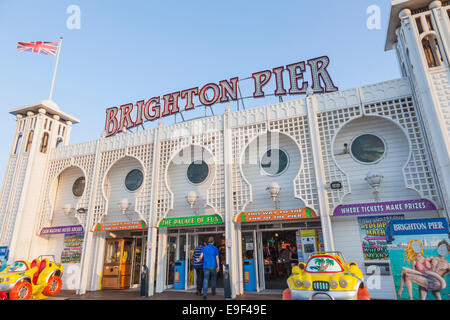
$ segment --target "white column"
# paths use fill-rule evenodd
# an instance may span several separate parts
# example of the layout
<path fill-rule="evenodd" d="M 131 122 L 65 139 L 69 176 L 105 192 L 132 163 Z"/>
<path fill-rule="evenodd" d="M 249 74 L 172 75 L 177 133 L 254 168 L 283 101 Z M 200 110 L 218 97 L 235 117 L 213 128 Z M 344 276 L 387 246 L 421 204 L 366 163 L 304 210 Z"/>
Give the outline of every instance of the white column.
<path fill-rule="evenodd" d="M 313 157 L 315 178 L 317 186 L 319 205 L 319 212 L 323 234 L 324 246 L 325 251 L 334 251 L 334 244 L 328 201 L 328 192 L 326 189 L 326 180 L 323 166 L 322 147 L 319 134 L 319 130 L 316 116 L 317 110 L 317 98 L 308 92 L 308 96 L 305 98 L 307 107 L 310 138 Z"/>
<path fill-rule="evenodd" d="M 158 233 L 159 233 L 158 238 L 158 254 L 157 263 L 156 270 L 157 268 L 156 289 L 156 293 L 160 293 L 164 291 L 165 287 L 166 274 L 167 262 L 167 228 L 161 228 Z"/>
<path fill-rule="evenodd" d="M 87 215 L 84 227 L 85 229 L 84 242 L 80 266 L 80 281 L 75 294 L 81 295 L 86 293 L 88 282 L 94 270 L 93 257 L 95 250 L 95 245 L 97 241 L 95 241 L 94 234 L 91 224 L 92 224 L 95 202 L 97 187 L 99 182 L 99 168 L 101 161 L 101 147 L 105 138 L 103 134 L 102 136 L 97 142 L 95 160 L 91 186 Z"/>
<path fill-rule="evenodd" d="M 162 276 L 161 275 L 158 268 L 156 268 L 156 252 L 158 251 L 157 244 L 157 240 L 158 230 L 157 225 L 158 219 L 157 212 L 157 208 L 159 173 L 160 136 L 162 128 L 163 130 L 162 122 L 159 122 L 159 126 L 154 133 L 153 151 L 152 174 L 151 194 L 150 203 L 152 204 L 150 208 L 148 230 L 147 249 L 146 264 L 148 268 L 148 296 L 152 296 L 155 290 L 154 285 L 155 272 L 158 271 L 158 277 Z M 161 244 L 160 242 L 159 248 L 161 248 Z"/>
<path fill-rule="evenodd" d="M 225 194 L 225 218 L 224 216 L 225 228 L 226 256 L 226 264 L 229 264 L 231 293 L 232 298 L 243 293 L 241 266 L 242 268 L 242 261 L 239 248 L 241 244 L 239 239 L 240 230 L 240 226 L 236 224 L 234 220 L 233 199 L 233 190 L 232 179 L 233 175 L 232 170 L 233 161 L 232 148 L 232 132 L 229 106 L 227 106 L 225 114 L 223 116 L 224 151 L 223 160 L 224 158 Z"/>

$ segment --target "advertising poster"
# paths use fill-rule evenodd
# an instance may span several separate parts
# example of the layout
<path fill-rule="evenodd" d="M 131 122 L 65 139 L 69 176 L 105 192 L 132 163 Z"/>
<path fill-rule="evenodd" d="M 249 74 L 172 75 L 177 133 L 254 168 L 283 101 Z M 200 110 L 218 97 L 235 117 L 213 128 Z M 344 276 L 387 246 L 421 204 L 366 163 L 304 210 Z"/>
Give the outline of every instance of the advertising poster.
<path fill-rule="evenodd" d="M 302 243 L 301 238 L 300 231 L 297 231 L 296 234 L 296 243 L 298 259 L 298 262 L 305 262 L 304 259 L 303 254 Z"/>
<path fill-rule="evenodd" d="M 80 233 L 75 234 L 66 234 L 64 237 L 64 247 L 61 256 L 61 263 L 81 263 L 81 256 L 84 238 L 84 234 Z"/>
<path fill-rule="evenodd" d="M 397 299 L 402 300 L 450 300 L 450 287 L 448 284 L 450 280 L 450 261 L 449 257 L 450 245 L 448 223 L 445 218 L 437 218 L 433 219 L 418 219 L 395 221 L 391 221 L 387 229 L 388 235 L 388 249 Z"/>
<path fill-rule="evenodd" d="M 385 229 L 389 222 L 394 219 L 399 220 L 405 217 L 402 215 L 394 215 L 392 216 L 381 216 L 359 217 L 358 220 L 360 231 L 363 255 L 365 262 L 389 261 L 387 246 L 387 241 L 385 231 Z"/>
<path fill-rule="evenodd" d="M 8 251 L 8 247 L 4 246 L 0 247 L 0 271 L 1 271 L 6 268 L 7 264 L 9 249 Z"/>

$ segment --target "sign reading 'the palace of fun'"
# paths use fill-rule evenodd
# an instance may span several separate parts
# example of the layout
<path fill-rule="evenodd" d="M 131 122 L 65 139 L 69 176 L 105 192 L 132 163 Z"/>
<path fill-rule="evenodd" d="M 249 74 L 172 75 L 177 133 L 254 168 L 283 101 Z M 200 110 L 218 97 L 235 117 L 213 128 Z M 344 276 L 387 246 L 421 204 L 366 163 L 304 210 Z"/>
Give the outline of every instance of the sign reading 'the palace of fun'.
<path fill-rule="evenodd" d="M 201 87 L 196 87 L 148 99 L 122 105 L 118 108 L 114 107 L 106 109 L 105 133 L 107 137 L 112 136 L 121 131 L 141 125 L 146 121 L 151 121 L 180 112 L 180 105 L 185 111 L 195 109 L 194 96 L 204 106 L 210 106 L 215 104 L 238 100 L 239 78 L 235 77 L 228 80 L 223 80 L 218 83 L 209 83 Z M 274 91 L 275 96 L 306 94 L 309 87 L 308 81 L 303 80 L 308 64 L 311 74 L 311 90 L 315 93 L 325 93 L 338 91 L 327 70 L 330 61 L 328 57 L 324 56 L 308 60 L 307 62 L 303 61 L 288 65 L 253 73 L 254 87 L 253 98 L 265 97 L 264 88 L 273 78 L 277 87 Z M 287 70 L 289 77 L 289 89 L 284 85 L 283 74 Z"/>

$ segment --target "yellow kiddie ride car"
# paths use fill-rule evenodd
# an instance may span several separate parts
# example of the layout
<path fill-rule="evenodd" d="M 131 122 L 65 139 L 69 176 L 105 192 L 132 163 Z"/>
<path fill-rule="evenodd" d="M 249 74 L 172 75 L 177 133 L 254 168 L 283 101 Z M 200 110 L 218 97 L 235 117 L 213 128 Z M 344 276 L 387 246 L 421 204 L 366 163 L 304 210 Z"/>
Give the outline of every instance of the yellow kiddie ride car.
<path fill-rule="evenodd" d="M 54 262 L 54 256 L 52 261 L 46 258 L 40 259 L 45 256 L 41 256 L 30 263 L 22 260 L 15 261 L 12 265 L 4 269 L 0 274 L 0 299 L 19 300 L 33 300 L 44 299 L 50 296 L 54 296 L 60 292 L 62 285 L 62 278 L 63 266 Z"/>
<path fill-rule="evenodd" d="M 288 282 L 290 299 L 297 300 L 320 300 L 324 299 L 329 300 L 365 300 L 370 299 L 368 292 L 363 283 L 363 273 L 355 262 L 345 263 L 341 252 L 329 252 L 327 253 L 313 253 L 306 264 L 302 262 L 298 266 L 294 266 L 292 270 L 292 274 L 287 281 Z"/>

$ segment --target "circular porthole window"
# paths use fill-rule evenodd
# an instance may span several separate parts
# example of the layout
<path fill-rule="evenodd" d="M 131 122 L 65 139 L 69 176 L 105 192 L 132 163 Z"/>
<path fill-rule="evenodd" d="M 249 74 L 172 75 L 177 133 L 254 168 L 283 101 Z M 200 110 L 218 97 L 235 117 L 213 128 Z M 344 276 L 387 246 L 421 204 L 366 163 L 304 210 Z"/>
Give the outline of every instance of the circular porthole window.
<path fill-rule="evenodd" d="M 84 177 L 80 177 L 75 180 L 75 181 L 72 188 L 73 195 L 77 197 L 81 197 L 84 192 L 85 186 L 85 179 Z"/>
<path fill-rule="evenodd" d="M 368 164 L 374 163 L 380 160 L 385 154 L 386 148 L 384 141 L 380 138 L 372 134 L 363 134 L 354 139 L 351 144 L 351 153 L 352 157 L 358 161 L 363 163 Z"/>
<path fill-rule="evenodd" d="M 209 174 L 209 168 L 208 164 L 204 161 L 203 160 L 201 161 L 195 161 L 190 164 L 187 170 L 187 179 L 193 184 L 200 184 L 204 182 L 207 178 Z"/>
<path fill-rule="evenodd" d="M 288 167 L 289 162 L 289 158 L 286 152 L 280 149 L 270 149 L 265 153 L 261 159 L 261 167 L 264 172 L 268 175 L 273 176 L 279 175 L 285 172 Z"/>
<path fill-rule="evenodd" d="M 143 182 L 143 175 L 142 171 L 137 169 L 134 169 L 128 173 L 125 179 L 125 185 L 127 189 L 128 190 L 133 192 L 140 188 Z"/>

